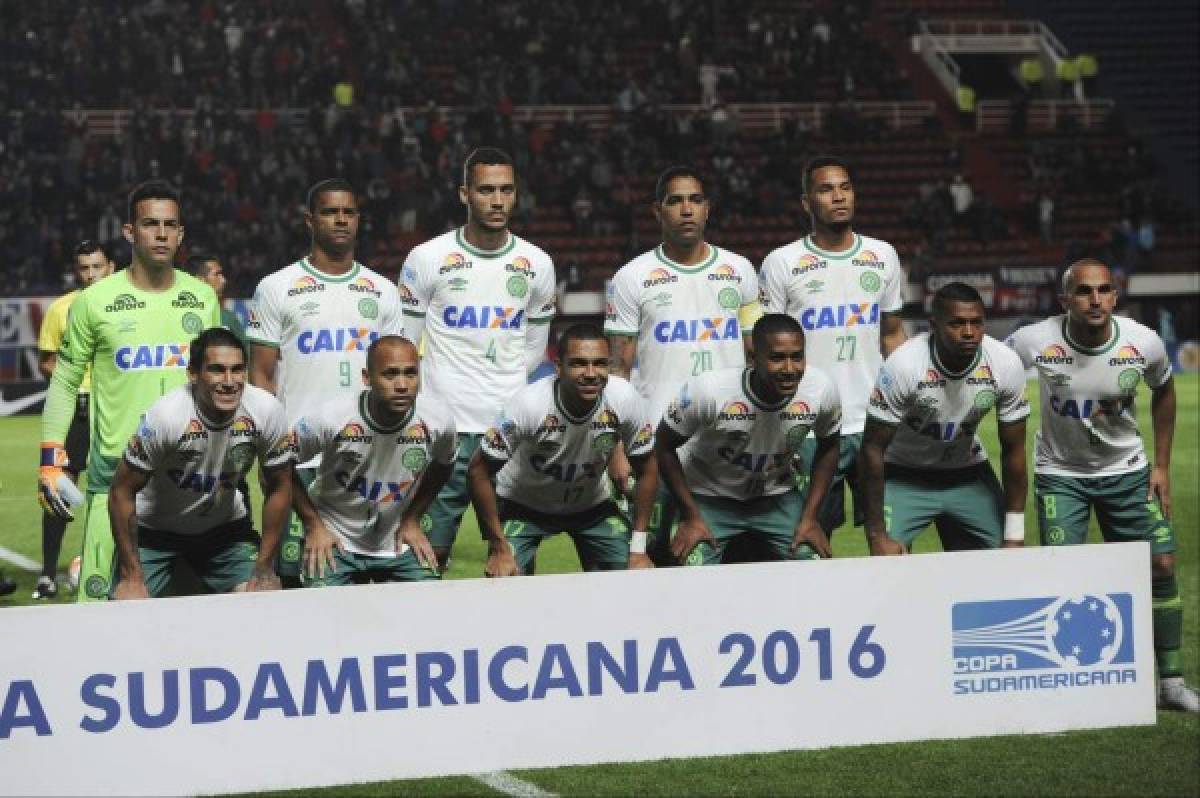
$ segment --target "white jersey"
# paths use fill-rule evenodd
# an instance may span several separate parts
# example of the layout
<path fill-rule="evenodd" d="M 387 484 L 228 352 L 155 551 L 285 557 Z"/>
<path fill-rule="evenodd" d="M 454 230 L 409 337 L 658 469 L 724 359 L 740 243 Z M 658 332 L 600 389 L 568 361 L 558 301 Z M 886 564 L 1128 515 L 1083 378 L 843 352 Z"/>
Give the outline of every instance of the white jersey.
<path fill-rule="evenodd" d="M 885 462 L 923 469 L 963 469 L 986 461 L 988 456 L 975 431 L 983 419 L 994 407 L 1000 423 L 1019 422 L 1029 415 L 1030 409 L 1025 397 L 1025 371 L 1016 355 L 1002 343 L 985 335 L 973 362 L 961 372 L 953 373 L 943 366 L 935 351 L 932 335 L 927 331 L 907 341 L 885 361 L 870 399 L 867 412 L 870 419 L 898 428 L 885 454 Z"/>
<path fill-rule="evenodd" d="M 827 252 L 817 248 L 809 236 L 774 250 L 764 259 L 760 275 L 761 300 L 765 313 L 785 313 L 797 319 L 805 329 L 807 361 L 824 369 L 838 386 L 844 413 L 842 428 L 844 434 L 861 433 L 865 424 L 867 403 L 883 360 L 880 348 L 880 314 L 898 312 L 902 309 L 904 276 L 895 249 L 885 241 L 855 234 L 853 247 L 843 252 Z"/>
<path fill-rule="evenodd" d="M 256 289 L 246 330 L 248 341 L 280 349 L 280 361 L 276 377 L 277 395 L 283 403 L 291 426 L 337 394 L 356 396 L 362 388 L 361 370 L 365 367 L 367 346 L 382 335 L 404 335 L 403 314 L 396 287 L 382 276 L 356 262 L 346 275 L 332 276 L 319 272 L 306 257 L 262 279 Z"/>
<path fill-rule="evenodd" d="M 1171 365 L 1160 337 L 1151 329 L 1126 317 L 1112 317 L 1112 338 L 1102 347 L 1091 349 L 1077 344 L 1069 335 L 1066 315 L 1059 315 L 1019 329 L 1007 340 L 1026 367 L 1036 367 L 1040 378 L 1041 425 L 1036 435 L 1035 472 L 1043 474 L 1082 477 L 1118 474 L 1141 470 L 1147 466 L 1146 454 L 1137 426 L 1134 403 L 1138 384 L 1143 381 L 1153 390 L 1162 387 L 1172 376 Z"/>
<path fill-rule="evenodd" d="M 643 400 L 626 380 L 612 375 L 592 411 L 582 418 L 572 417 L 560 402 L 557 378 L 545 378 L 525 387 L 509 400 L 500 417 L 480 441 L 481 452 L 491 460 L 506 463 L 497 474 L 497 495 L 541 513 L 560 515 L 587 511 L 610 499 L 606 478 L 607 463 L 617 440 L 622 442 L 629 457 L 647 456 L 653 447 L 654 423 L 645 415 Z"/>
<path fill-rule="evenodd" d="M 123 456 L 128 465 L 151 476 L 148 483 L 136 496 L 136 512 L 139 525 L 159 531 L 198 536 L 211 529 L 247 517 L 247 508 L 237 486 L 257 459 L 264 469 L 285 465 L 295 457 L 283 406 L 268 392 L 247 384 L 237 411 L 227 424 L 217 425 L 202 416 L 195 403 L 190 385 L 183 385 L 165 394 L 147 409 Z"/>
<path fill-rule="evenodd" d="M 483 433 L 495 418 L 504 402 L 527 382 L 527 324 L 548 325 L 554 316 L 556 284 L 552 260 L 542 249 L 510 233 L 507 245 L 495 251 L 481 250 L 467 243 L 461 228 L 421 244 L 412 250 L 401 272 L 400 292 L 406 315 L 423 320 L 425 342 L 422 361 L 423 389 L 438 395 L 449 406 L 460 432 Z"/>
<path fill-rule="evenodd" d="M 386 429 L 372 418 L 366 406 L 368 391 L 362 391 L 356 396 L 337 397 L 301 419 L 295 426 L 295 439 L 300 459 L 321 458 L 316 477 L 307 490 L 324 524 L 350 552 L 370 556 L 397 556 L 408 548 L 395 549 L 395 532 L 429 463 L 452 464 L 458 444 L 455 426 L 439 399 L 420 396 L 406 421 Z"/>
<path fill-rule="evenodd" d="M 742 332 L 739 322 L 740 309 L 757 301 L 758 281 L 754 268 L 746 258 L 710 244 L 710 254 L 702 264 L 688 267 L 668 259 L 661 245 L 631 260 L 616 273 L 607 288 L 605 332 L 614 335 L 636 336 L 638 369 L 634 385 L 649 402 L 650 417 L 660 417 L 685 380 L 710 371 L 745 365 Z"/>
<path fill-rule="evenodd" d="M 680 435 L 690 438 L 688 445 L 680 448 L 680 458 L 690 490 L 695 494 L 741 500 L 783 494 L 795 488 L 791 463 L 809 432 L 822 439 L 840 432 L 841 409 L 836 386 L 818 367 L 809 366 L 792 396 L 772 406 L 760 400 L 750 387 L 750 369 L 732 368 L 705 374 L 684 383 L 662 421 Z"/>

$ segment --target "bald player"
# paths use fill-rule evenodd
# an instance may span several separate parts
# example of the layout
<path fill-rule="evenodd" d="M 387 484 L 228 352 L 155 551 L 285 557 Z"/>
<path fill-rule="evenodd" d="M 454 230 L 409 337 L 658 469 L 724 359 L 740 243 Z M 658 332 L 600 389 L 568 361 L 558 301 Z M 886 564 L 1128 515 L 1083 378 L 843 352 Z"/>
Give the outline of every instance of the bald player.
<path fill-rule="evenodd" d="M 293 505 L 304 527 L 302 583 L 307 587 L 335 586 L 373 582 L 416 581 L 438 578 L 437 559 L 420 521 L 451 473 L 458 445 L 455 423 L 443 400 L 418 395 L 421 381 L 418 351 L 409 340 L 386 334 L 368 346 L 362 377 L 364 388 L 355 395 L 338 397 L 299 419 L 294 430 L 299 459 L 306 461 L 321 457 L 315 478 L 307 488 L 299 478 L 293 481 Z"/>
<path fill-rule="evenodd" d="M 1184 683 L 1181 664 L 1182 608 L 1175 571 L 1176 543 L 1171 524 L 1170 464 L 1176 412 L 1176 398 L 1170 362 L 1161 338 L 1151 329 L 1131 319 L 1113 314 L 1119 296 L 1109 268 L 1099 260 L 1085 259 L 1074 263 L 1064 272 L 1060 300 L 1064 313 L 1018 329 L 1008 340 L 1025 367 L 1038 369 L 1042 420 L 1036 436 L 1035 492 L 1041 545 L 1070 545 L 1086 543 L 1090 515 L 1094 509 L 1104 542 L 1146 541 L 1150 543 L 1155 653 L 1159 677 L 1159 705 L 1164 708 L 1200 713 L 1200 695 Z M 1144 382 L 1150 390 L 1154 449 L 1153 461 L 1146 457 L 1133 406 L 1139 385 Z"/>

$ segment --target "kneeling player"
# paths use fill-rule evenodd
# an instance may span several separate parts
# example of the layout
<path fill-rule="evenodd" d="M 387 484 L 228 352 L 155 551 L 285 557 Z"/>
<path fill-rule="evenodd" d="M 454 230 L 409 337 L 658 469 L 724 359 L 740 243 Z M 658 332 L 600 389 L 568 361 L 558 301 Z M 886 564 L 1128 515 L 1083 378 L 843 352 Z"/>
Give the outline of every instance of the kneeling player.
<path fill-rule="evenodd" d="M 183 558 L 213 592 L 269 590 L 280 586 L 272 567 L 290 501 L 290 478 L 294 456 L 283 406 L 267 392 L 246 384 L 246 352 L 243 344 L 227 329 L 212 327 L 190 344 L 189 383 L 168 393 L 148 408 L 118 467 L 110 493 L 109 514 L 117 549 L 118 575 L 112 598 L 129 599 L 162 596 L 171 580 L 176 563 Z M 249 522 L 243 497 L 237 488 L 257 457 L 265 477 L 262 545 Z"/>
<path fill-rule="evenodd" d="M 577 324 L 565 330 L 560 339 L 556 379 L 544 379 L 522 388 L 503 408 L 500 420 L 488 430 L 470 464 L 468 478 L 476 514 L 489 546 L 485 574 L 493 577 L 532 573 L 537 549 L 543 539 L 562 531 L 572 536 L 584 571 L 653 567 L 645 554 L 646 536 L 657 484 L 653 455 L 653 424 L 644 416 L 643 401 L 626 380 L 609 376 L 610 349 L 602 330 L 593 324 Z M 623 444 L 637 480 L 631 532 L 608 493 L 607 462 L 618 440 Z"/>
<path fill-rule="evenodd" d="M 321 458 L 316 478 L 306 489 L 297 477 L 293 479 L 293 505 L 305 528 L 302 584 L 316 587 L 375 582 L 417 581 L 438 578 L 436 557 L 419 521 L 450 474 L 457 447 L 456 428 L 448 413 L 435 401 L 418 396 L 420 382 L 418 352 L 407 338 L 382 336 L 369 346 L 363 380 L 368 387 L 356 396 L 336 398 L 297 422 L 295 436 L 300 462 Z"/>
<path fill-rule="evenodd" d="M 1041 426 L 1036 436 L 1035 493 L 1042 546 L 1086 543 L 1092 507 L 1105 542 L 1146 541 L 1150 544 L 1155 655 L 1160 678 L 1159 703 L 1162 707 L 1200 713 L 1200 696 L 1183 682 L 1181 656 L 1183 612 L 1175 571 L 1176 544 L 1170 517 L 1170 464 L 1177 403 L 1170 363 L 1161 339 L 1154 331 L 1129 318 L 1113 316 L 1118 296 L 1109 268 L 1101 262 L 1089 259 L 1076 262 L 1064 273 L 1061 300 L 1067 313 L 1018 329 L 1008 341 L 1026 366 L 1036 367 L 1040 376 Z M 1148 462 L 1133 407 L 1138 385 L 1144 381 L 1150 389 L 1154 443 L 1154 464 Z"/>
<path fill-rule="evenodd" d="M 1024 507 L 1026 495 L 1025 425 L 1030 411 L 1024 395 L 1025 373 L 1017 357 L 1000 342 L 984 334 L 984 305 L 974 288 L 956 281 L 940 288 L 933 298 L 931 331 L 914 337 L 895 351 L 884 363 L 869 402 L 859 479 L 865 490 L 866 533 L 872 555 L 907 553 L 918 534 L 935 521 L 945 551 L 1022 546 L 1024 541 Z M 1004 489 L 998 483 L 975 429 L 995 407 Z"/>
<path fill-rule="evenodd" d="M 827 538 L 817 519 L 837 465 L 841 410 L 836 386 L 820 369 L 805 366 L 804 330 L 792 316 L 770 313 L 757 321 L 752 334 L 753 355 L 750 367 L 712 371 L 685 383 L 658 426 L 656 448 L 660 473 L 673 501 L 666 502 L 656 542 L 656 559 L 666 563 L 666 546 L 676 562 L 707 565 L 722 563 L 728 543 L 742 534 L 757 539 L 768 560 L 809 559 L 832 556 Z M 791 463 L 811 430 L 818 439 L 807 500 L 797 490 Z M 679 526 L 670 532 L 676 514 Z"/>

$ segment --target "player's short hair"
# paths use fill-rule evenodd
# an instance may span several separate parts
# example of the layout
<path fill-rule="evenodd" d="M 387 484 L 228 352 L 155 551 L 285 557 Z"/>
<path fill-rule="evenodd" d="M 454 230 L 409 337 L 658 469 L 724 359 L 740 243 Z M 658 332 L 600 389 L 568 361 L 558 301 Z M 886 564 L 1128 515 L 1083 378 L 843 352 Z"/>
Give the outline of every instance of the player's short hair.
<path fill-rule="evenodd" d="M 783 333 L 794 333 L 804 337 L 804 328 L 794 317 L 783 313 L 771 313 L 763 316 L 756 321 L 752 331 L 752 342 L 754 351 L 759 352 L 764 351 L 767 345 L 767 338 L 772 335 Z"/>
<path fill-rule="evenodd" d="M 693 167 L 685 165 L 674 165 L 663 171 L 656 180 L 654 194 L 656 203 L 661 204 L 665 199 L 670 182 L 675 179 L 683 177 L 695 179 L 700 185 L 703 192 L 707 195 L 706 181 L 703 175 Z"/>
<path fill-rule="evenodd" d="M 202 332 L 189 344 L 189 353 L 188 370 L 193 373 L 199 373 L 202 369 L 206 359 L 208 350 L 214 347 L 230 347 L 241 351 L 244 361 L 248 361 L 247 351 L 245 345 L 233 332 L 223 327 L 211 327 Z"/>
<path fill-rule="evenodd" d="M 1107 270 L 1111 273 L 1111 268 L 1103 262 L 1095 258 L 1087 257 L 1075 261 L 1067 266 L 1062 273 L 1060 284 L 1060 289 L 1063 296 L 1069 294 L 1071 281 L 1073 275 L 1076 267 L 1087 266 L 1095 266 L 1103 268 Z"/>
<path fill-rule="evenodd" d="M 191 275 L 202 279 L 207 273 L 207 264 L 213 261 L 220 263 L 221 259 L 217 254 L 203 251 L 196 251 L 188 256 L 185 263 L 185 269 Z"/>
<path fill-rule="evenodd" d="M 957 281 L 945 284 L 936 291 L 932 300 L 932 311 L 935 316 L 942 316 L 949 304 L 953 302 L 959 302 L 984 304 L 982 297 L 975 288 L 963 282 Z"/>
<path fill-rule="evenodd" d="M 416 351 L 416 348 L 412 341 L 399 335 L 390 334 L 380 336 L 369 344 L 366 353 L 366 368 L 368 372 L 373 371 L 376 360 L 378 356 L 377 353 L 382 346 L 401 345 L 406 345 Z"/>
<path fill-rule="evenodd" d="M 853 173 L 849 164 L 843 159 L 837 156 L 829 155 L 817 155 L 807 161 L 804 167 L 802 175 L 802 190 L 804 194 L 808 194 L 812 184 L 813 176 L 817 170 L 828 167 L 838 167 L 844 170 L 849 178 L 853 181 Z"/>
<path fill-rule="evenodd" d="M 164 180 L 158 179 L 154 179 L 145 181 L 134 187 L 128 196 L 127 205 L 127 222 L 132 223 L 136 222 L 137 205 L 144 200 L 156 199 L 173 201 L 181 210 L 180 194 L 171 184 Z"/>
<path fill-rule="evenodd" d="M 557 350 L 559 358 L 563 358 L 571 341 L 596 340 L 604 340 L 607 344 L 607 339 L 601 327 L 597 324 L 590 322 L 580 322 L 567 327 L 559 336 L 557 343 Z"/>
<path fill-rule="evenodd" d="M 311 212 L 316 213 L 318 199 L 321 194 L 342 191 L 349 193 L 357 198 L 357 193 L 352 185 L 346 178 L 335 177 L 319 181 L 311 186 L 306 195 L 306 208 Z"/>
<path fill-rule="evenodd" d="M 477 148 L 468 155 L 463 166 L 463 186 L 471 186 L 474 167 L 478 165 L 491 165 L 495 166 L 506 165 L 516 169 L 512 158 L 506 151 L 490 146 L 483 146 Z"/>
<path fill-rule="evenodd" d="M 75 257 L 93 254 L 100 251 L 108 260 L 108 255 L 100 243 L 91 239 L 84 239 L 77 244 L 73 251 L 73 256 Z"/>

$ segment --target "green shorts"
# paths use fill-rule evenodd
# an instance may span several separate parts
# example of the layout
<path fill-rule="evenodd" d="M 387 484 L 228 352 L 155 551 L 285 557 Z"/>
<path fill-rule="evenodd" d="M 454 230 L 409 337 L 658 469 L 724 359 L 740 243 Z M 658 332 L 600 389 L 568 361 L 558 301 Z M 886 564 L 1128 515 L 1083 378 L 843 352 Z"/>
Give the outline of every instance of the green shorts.
<path fill-rule="evenodd" d="M 1148 500 L 1150 468 L 1139 471 L 1107 476 L 1087 477 L 1073 477 L 1036 474 L 1034 482 L 1041 544 L 1048 546 L 1081 544 L 1087 541 L 1091 508 L 1095 509 L 1098 524 L 1105 542 L 1148 541 L 1154 555 L 1176 552 L 1176 543 L 1170 522 L 1165 518 L 1157 501 Z"/>
<path fill-rule="evenodd" d="M 459 433 L 457 454 L 453 470 L 447 481 L 431 505 L 421 524 L 431 545 L 436 549 L 450 549 L 455 542 L 460 524 L 470 502 L 467 472 L 468 465 L 479 445 L 482 435 L 478 433 Z"/>
<path fill-rule="evenodd" d="M 81 555 L 80 586 L 76 600 L 81 603 L 107 600 L 111 589 L 115 558 L 115 545 L 111 530 L 108 508 L 109 493 L 95 493 L 87 492 L 84 507 L 84 528 Z"/>
<path fill-rule="evenodd" d="M 411 548 L 398 557 L 365 555 L 334 549 L 335 568 L 333 572 L 326 571 L 323 577 L 311 578 L 302 574 L 301 580 L 304 587 L 326 587 L 385 582 L 412 582 L 439 579 L 437 572 L 422 567 Z"/>
<path fill-rule="evenodd" d="M 951 551 L 1000 548 L 1003 540 L 1004 499 L 1001 487 L 989 464 L 983 464 L 959 470 L 919 470 L 891 465 L 885 467 L 884 521 L 888 536 L 910 548 L 916 537 L 931 523 L 935 522 L 944 551 Z"/>
<path fill-rule="evenodd" d="M 522 574 L 532 574 L 538 547 L 545 538 L 564 532 L 572 538 L 584 571 L 626 569 L 628 564 L 630 532 L 628 525 L 613 502 L 604 502 L 593 508 L 578 513 L 556 516 L 542 514 L 516 502 L 500 499 L 498 507 L 505 537 L 513 549 L 515 558 Z"/>
<path fill-rule="evenodd" d="M 864 522 L 863 509 L 860 502 L 857 476 L 858 456 L 862 443 L 862 432 L 839 436 L 839 455 L 837 467 L 826 498 L 819 512 L 818 521 L 829 536 L 846 522 L 845 504 L 847 486 L 853 495 L 853 521 L 855 526 L 862 526 Z M 803 442 L 796 458 L 796 482 L 802 501 L 807 498 L 813 460 L 817 444 L 816 438 L 810 434 Z"/>
<path fill-rule="evenodd" d="M 779 495 L 740 500 L 693 494 L 700 513 L 717 543 L 716 548 L 706 543 L 698 544 L 686 558 L 684 565 L 715 565 L 724 562 L 727 549 L 732 541 L 744 536 L 753 540 L 753 545 L 744 550 L 754 552 L 755 561 L 819 559 L 819 555 L 805 543 L 793 554 L 790 550 L 803 507 L 803 499 L 799 491 L 790 490 Z M 678 526 L 677 506 L 672 496 L 659 495 L 663 506 L 659 531 L 669 530 L 669 534 L 656 534 L 652 557 L 657 564 L 674 564 L 668 548 Z"/>
<path fill-rule="evenodd" d="M 259 538 L 248 519 L 242 519 L 196 535 L 187 535 L 144 528 L 138 528 L 138 552 L 147 590 L 153 598 L 163 596 L 171 583 L 177 562 L 182 559 L 208 589 L 216 593 L 228 593 L 251 578 L 259 550 Z"/>
<path fill-rule="evenodd" d="M 299 580 L 302 564 L 305 534 L 302 521 L 293 509 L 289 514 L 283 533 L 275 564 L 276 573 L 283 579 Z M 296 468 L 295 472 L 300 482 L 307 488 L 313 483 L 317 475 L 317 468 Z"/>

